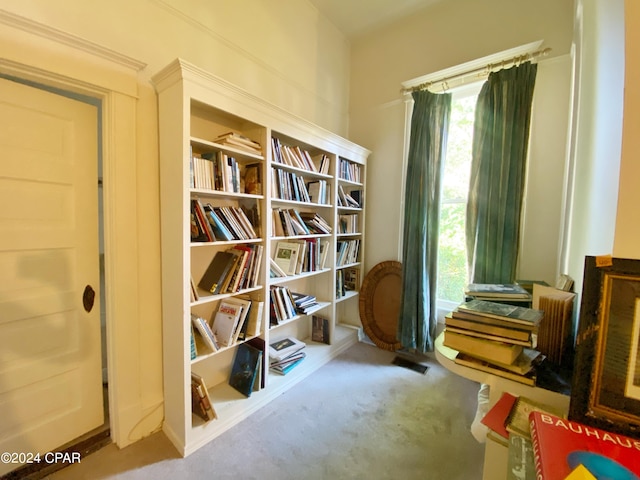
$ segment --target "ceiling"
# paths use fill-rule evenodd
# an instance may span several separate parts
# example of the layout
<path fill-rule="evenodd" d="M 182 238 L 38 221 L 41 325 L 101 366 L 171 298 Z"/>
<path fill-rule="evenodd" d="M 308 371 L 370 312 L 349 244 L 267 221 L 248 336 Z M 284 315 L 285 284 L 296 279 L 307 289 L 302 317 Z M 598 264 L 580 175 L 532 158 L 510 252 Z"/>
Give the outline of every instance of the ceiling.
<path fill-rule="evenodd" d="M 349 38 L 353 38 L 408 16 L 419 10 L 439 2 L 443 0 L 309 0 L 323 14 L 341 31 Z"/>

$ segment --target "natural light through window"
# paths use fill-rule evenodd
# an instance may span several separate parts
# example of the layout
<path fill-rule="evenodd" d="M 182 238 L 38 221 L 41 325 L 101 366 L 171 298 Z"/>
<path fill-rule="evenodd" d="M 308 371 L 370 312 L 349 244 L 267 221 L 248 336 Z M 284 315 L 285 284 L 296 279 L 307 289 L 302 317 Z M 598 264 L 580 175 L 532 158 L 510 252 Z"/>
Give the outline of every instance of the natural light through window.
<path fill-rule="evenodd" d="M 446 307 L 448 303 L 457 304 L 464 300 L 463 293 L 468 281 L 465 236 L 465 222 L 470 173 L 473 127 L 476 101 L 481 84 L 463 87 L 453 92 L 452 106 L 446 154 L 442 193 L 438 255 L 437 298 L 442 307 Z"/>

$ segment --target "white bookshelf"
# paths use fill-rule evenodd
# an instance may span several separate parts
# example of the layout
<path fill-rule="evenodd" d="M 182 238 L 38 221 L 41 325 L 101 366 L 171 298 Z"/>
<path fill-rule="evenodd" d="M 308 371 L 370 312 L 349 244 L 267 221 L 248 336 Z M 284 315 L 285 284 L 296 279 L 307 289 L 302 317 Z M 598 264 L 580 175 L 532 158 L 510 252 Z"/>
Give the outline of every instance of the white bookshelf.
<path fill-rule="evenodd" d="M 364 201 L 365 171 L 369 151 L 266 102 L 187 62 L 177 59 L 151 78 L 158 92 L 160 155 L 163 327 L 163 359 L 165 412 L 164 431 L 182 455 L 188 455 L 278 396 L 357 341 L 359 332 L 358 291 L 364 272 L 360 272 L 358 284 L 341 296 L 336 295 L 337 271 L 361 268 L 364 249 L 364 207 L 338 206 L 339 188 L 359 189 Z M 265 371 L 265 388 L 246 397 L 227 384 L 237 344 L 212 353 L 200 345 L 198 358 L 190 357 L 191 312 L 211 321 L 221 299 L 246 293 L 265 301 L 260 335 L 267 343 L 291 335 L 307 343 L 305 360 L 285 376 Z M 256 284 L 238 292 L 213 295 L 201 292 L 199 299 L 191 300 L 190 278 L 197 284 L 216 252 L 238 245 L 263 247 L 263 254 Z M 189 233 L 192 198 L 217 206 L 243 206 L 260 211 L 259 238 L 248 240 L 193 242 Z M 239 165 L 259 164 L 263 187 L 260 193 L 226 192 L 190 186 L 192 152 L 199 154 L 223 153 L 233 157 Z M 280 240 L 327 242 L 328 251 L 324 265 L 287 277 L 269 278 L 269 260 Z M 320 305 L 306 315 L 297 315 L 277 325 L 270 325 L 270 290 L 272 286 L 286 287 L 293 291 L 315 295 Z M 279 208 L 318 213 L 331 227 L 331 234 L 275 235 L 272 210 Z M 272 172 L 304 177 L 304 182 L 321 181 L 328 186 L 328 196 L 322 202 L 277 198 Z M 276 163 L 270 144 L 274 138 L 291 147 L 306 150 L 311 156 L 325 155 L 330 161 L 328 172 L 320 173 L 294 166 Z M 190 380 L 192 370 L 203 377 L 218 418 L 207 422 L 192 414 Z M 259 143 L 262 153 L 251 153 L 213 140 L 227 131 L 235 131 Z M 336 266 L 338 242 L 355 239 L 360 242 L 358 255 L 349 264 Z M 330 342 L 326 344 L 310 341 L 313 314 L 329 319 Z M 356 232 L 339 233 L 339 216 L 346 212 L 359 214 Z M 342 161 L 358 166 L 360 177 L 356 180 L 342 178 L 339 168 Z"/>

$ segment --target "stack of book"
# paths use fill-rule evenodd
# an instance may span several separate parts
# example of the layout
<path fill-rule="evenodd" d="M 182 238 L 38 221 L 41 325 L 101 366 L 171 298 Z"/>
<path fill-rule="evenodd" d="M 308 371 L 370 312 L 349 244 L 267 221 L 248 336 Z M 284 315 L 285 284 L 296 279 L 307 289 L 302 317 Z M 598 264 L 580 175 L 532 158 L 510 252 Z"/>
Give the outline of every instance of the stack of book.
<path fill-rule="evenodd" d="M 294 337 L 287 337 L 270 343 L 269 347 L 270 369 L 278 374 L 285 375 L 302 362 L 306 356 L 304 349 L 306 344 Z"/>
<path fill-rule="evenodd" d="M 214 142 L 220 144 L 233 147 L 251 153 L 258 155 L 262 155 L 262 148 L 259 143 L 237 132 L 228 132 L 215 138 Z"/>
<path fill-rule="evenodd" d="M 532 299 L 532 295 L 522 286 L 518 284 L 490 284 L 470 283 L 465 290 L 465 295 L 474 299 L 498 302 L 521 303 L 530 303 Z"/>
<path fill-rule="evenodd" d="M 291 292 L 289 288 L 285 286 L 272 285 L 270 288 L 270 323 L 273 325 L 279 325 L 300 315 L 307 315 L 318 309 L 320 305 L 317 301 L 315 296 L 307 294 Z"/>
<path fill-rule="evenodd" d="M 536 349 L 537 333 L 543 315 L 542 311 L 524 307 L 481 300 L 470 300 L 460 305 L 445 317 L 444 345 L 458 351 L 455 361 L 456 363 L 481 370 L 529 385 L 535 385 L 535 368 L 545 357 Z"/>

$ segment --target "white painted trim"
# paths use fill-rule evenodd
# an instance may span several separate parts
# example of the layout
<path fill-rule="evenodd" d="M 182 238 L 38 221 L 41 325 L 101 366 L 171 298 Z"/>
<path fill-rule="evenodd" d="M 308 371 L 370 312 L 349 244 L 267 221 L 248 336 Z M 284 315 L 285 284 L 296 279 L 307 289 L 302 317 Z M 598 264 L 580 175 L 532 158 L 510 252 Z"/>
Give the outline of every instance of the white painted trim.
<path fill-rule="evenodd" d="M 141 403 L 140 335 L 137 293 L 138 289 L 138 245 L 136 217 L 131 213 L 137 211 L 136 156 L 136 118 L 138 71 L 144 67 L 143 63 L 44 25 L 0 10 L 0 72 L 19 78 L 98 99 L 102 102 L 103 139 L 104 219 L 107 350 L 111 439 L 122 448 L 152 431 L 140 432 L 140 426 L 153 421 L 159 426 L 162 418 L 162 399 L 158 404 L 144 407 Z"/>
<path fill-rule="evenodd" d="M 25 17 L 0 9 L 0 23 L 12 27 L 17 28 L 26 32 L 31 35 L 35 35 L 60 44 L 69 46 L 77 50 L 81 50 L 93 56 L 99 57 L 113 63 L 138 71 L 144 69 L 147 64 L 76 36 L 51 27 L 45 24 L 39 23 Z"/>

